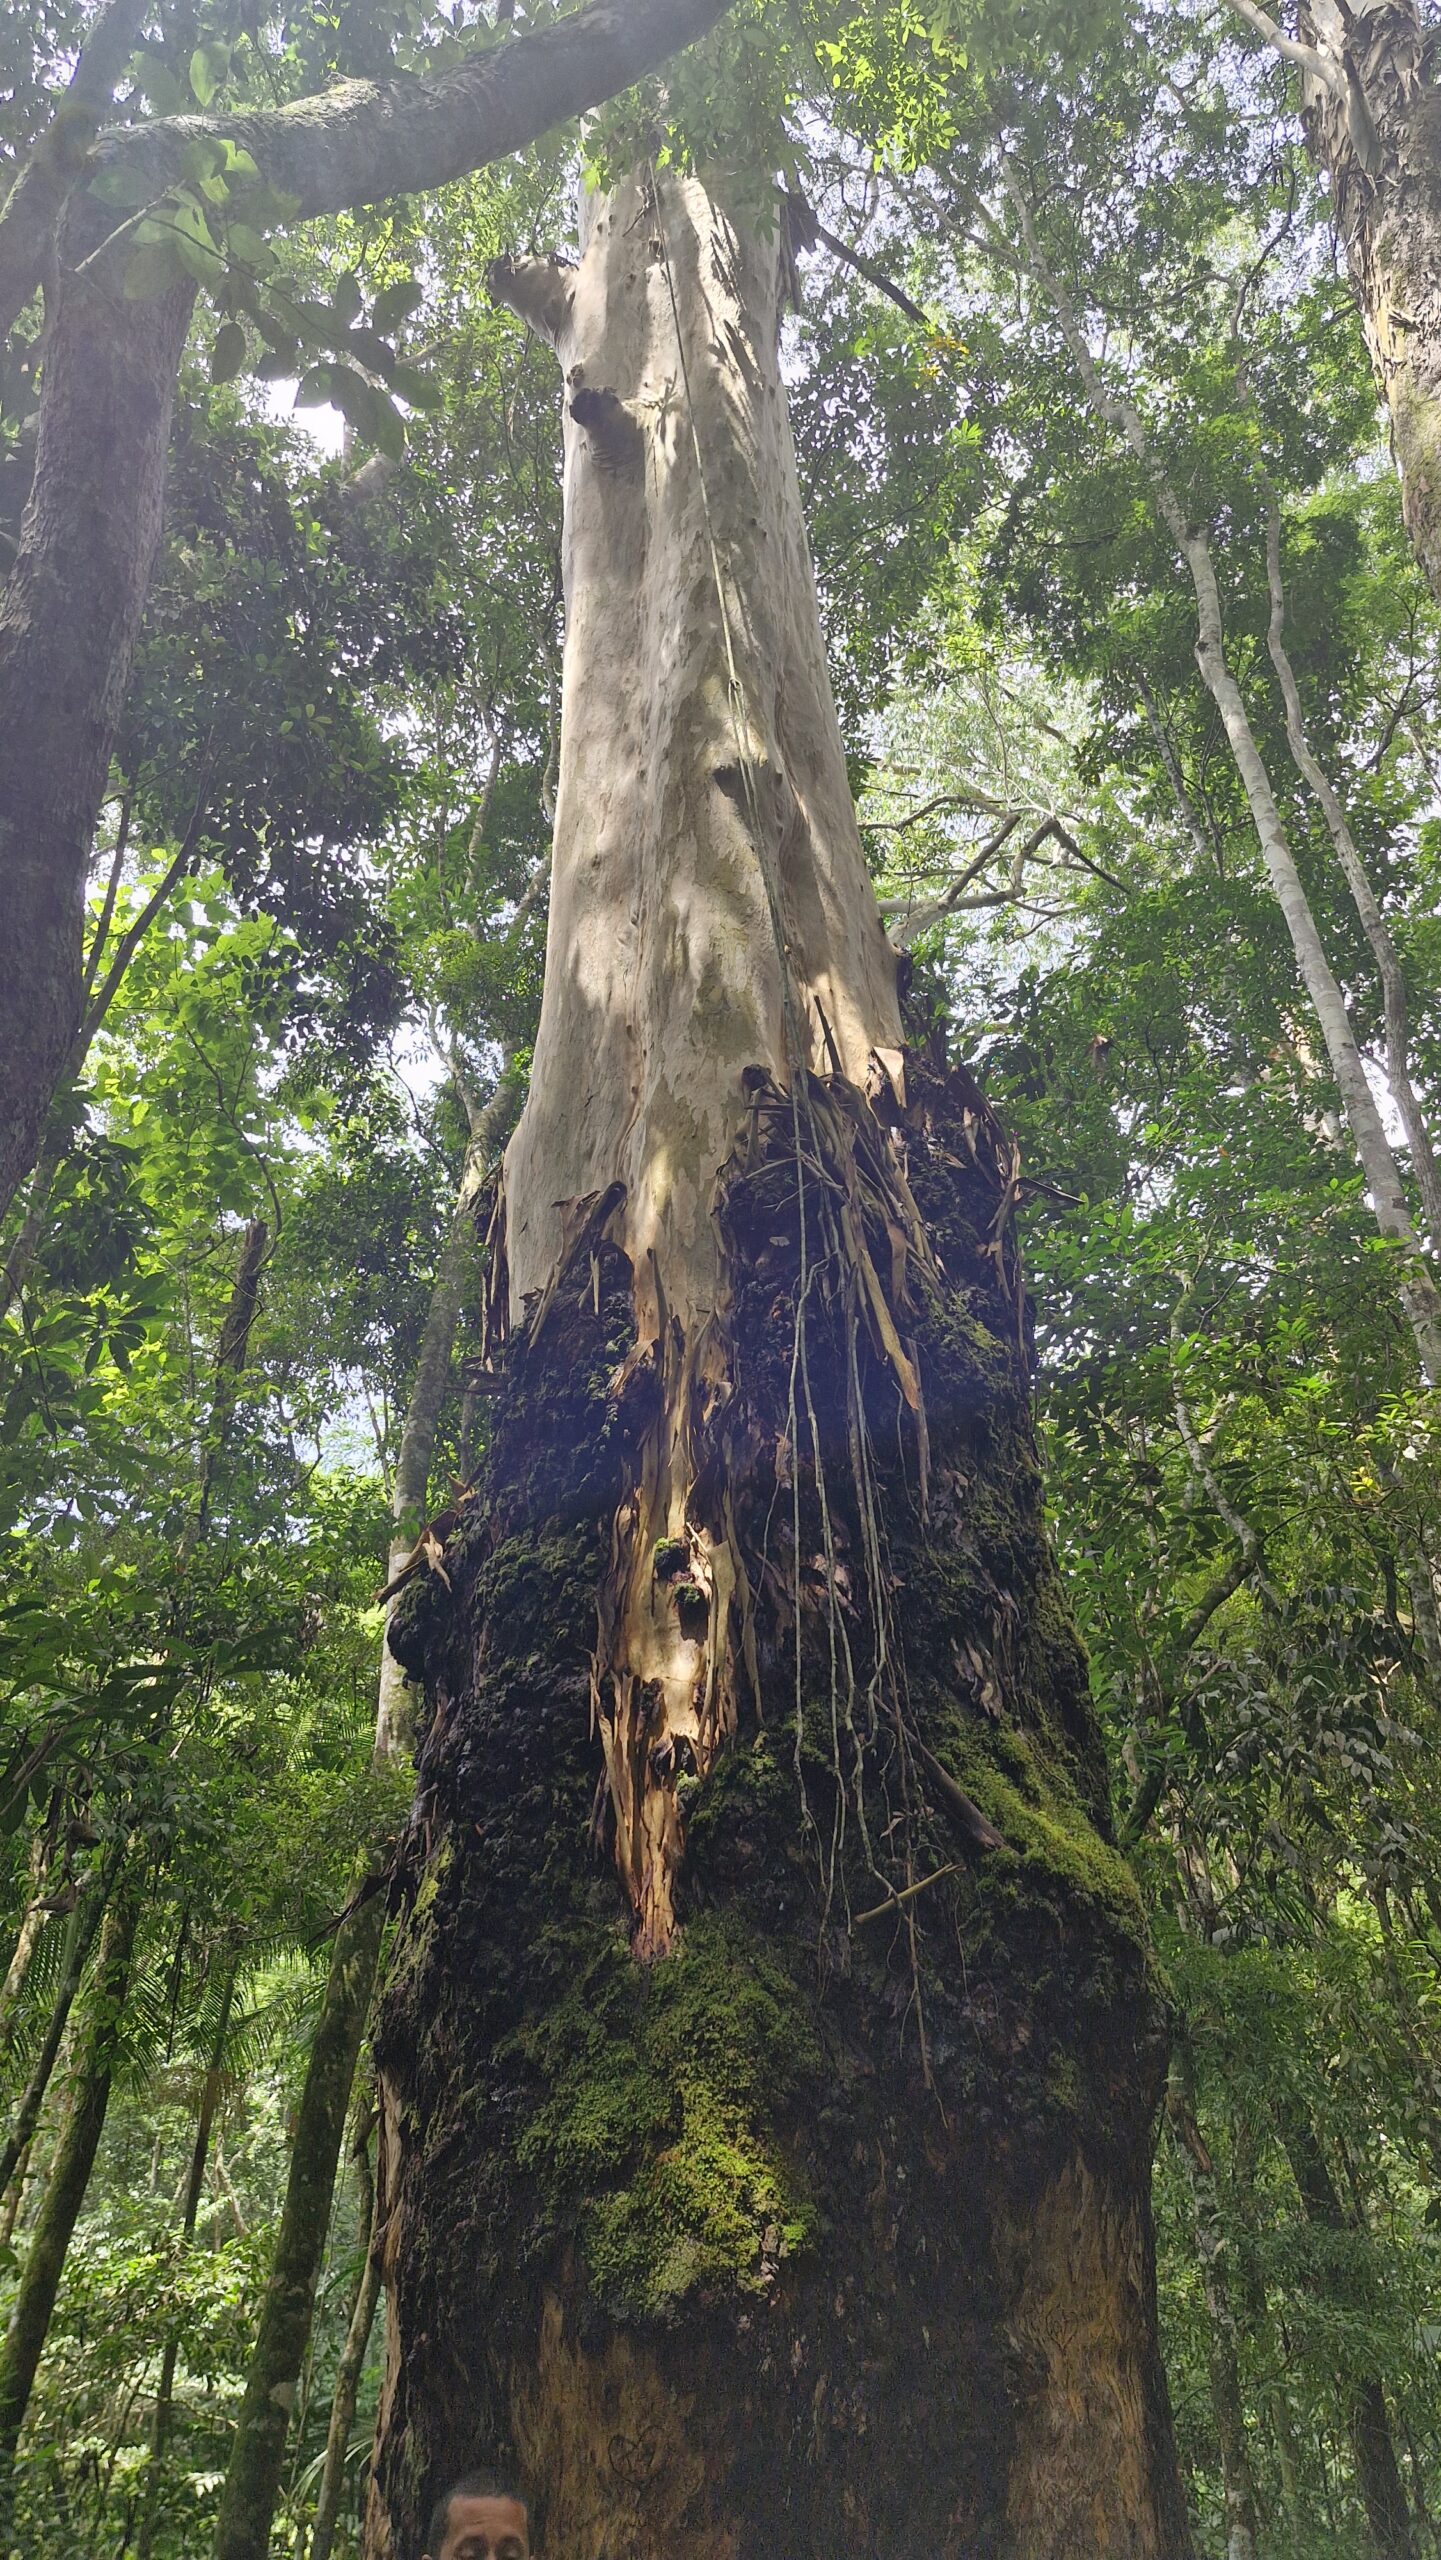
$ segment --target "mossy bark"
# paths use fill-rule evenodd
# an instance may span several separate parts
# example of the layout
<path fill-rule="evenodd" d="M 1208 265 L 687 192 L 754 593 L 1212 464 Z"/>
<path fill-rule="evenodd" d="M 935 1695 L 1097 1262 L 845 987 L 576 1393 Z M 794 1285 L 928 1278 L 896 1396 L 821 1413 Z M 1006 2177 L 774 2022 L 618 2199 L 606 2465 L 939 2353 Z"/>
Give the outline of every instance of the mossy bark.
<path fill-rule="evenodd" d="M 301 2097 L 281 2222 L 221 2501 L 215 2541 L 215 2560 L 266 2560 L 290 2420 L 309 2335 L 350 2094 L 369 2009 L 385 1922 L 385 1901 L 373 1889 L 340 1924 Z"/>
<path fill-rule="evenodd" d="M 538 1341 L 517 1351 L 500 1411 L 488 1506 L 449 1551 L 454 1599 L 432 1581 L 399 1612 L 393 1640 L 429 1691 L 413 1906 L 385 2009 L 382 2211 L 392 2351 L 369 2548 L 412 2559 L 427 2501 L 443 2477 L 483 2454 L 512 2453 L 538 2491 L 549 2560 L 714 2560 L 759 2549 L 818 2560 L 840 2549 L 1078 2560 L 1186 2553 L 1154 2333 L 1147 2169 L 1165 2042 L 1132 1881 L 1112 1845 L 1084 1665 L 1045 1538 L 1012 1265 L 992 1253 L 1006 1170 L 967 1162 L 979 1129 L 968 1079 L 913 1077 L 909 1182 L 944 1271 L 915 1317 L 929 1447 L 924 1507 L 919 1433 L 872 1344 L 860 1354 L 896 1676 L 879 1687 L 862 1560 L 866 1530 L 848 1468 L 846 1316 L 811 1320 L 808 1353 L 831 1520 L 823 1525 L 813 1451 L 782 1463 L 795 1323 L 796 1179 L 782 1156 L 728 1190 L 738 1271 L 729 1436 L 770 1450 L 744 1482 L 718 1474 L 697 1499 L 730 1506 L 752 1593 L 749 1652 L 760 1679 L 740 1729 L 704 1778 L 686 1776 L 678 1941 L 661 1961 L 636 1962 L 609 1852 L 589 1686 L 597 1589 L 647 1425 L 643 1401 L 615 1392 L 634 1338 L 630 1265 L 608 1242 L 566 1275 Z M 927 1753 L 1003 1835 L 1003 1849 L 975 1852 Z M 850 1646 L 855 1682 L 831 1679 L 834 1636 Z M 887 1896 L 948 1867 L 938 1882 L 864 1920 Z"/>
<path fill-rule="evenodd" d="M 580 268 L 507 269 L 504 289 L 559 349 L 568 387 L 566 684 L 547 984 L 531 1100 L 507 1159 L 492 1314 L 507 1331 L 488 1478 L 434 1574 L 410 1586 L 389 1641 L 425 1691 L 406 1917 L 377 2031 L 388 2368 L 366 2542 L 370 2560 L 418 2560 L 428 2500 L 465 2465 L 500 2457 L 525 2470 L 546 2560 L 827 2560 L 852 2549 L 876 2560 L 1181 2560 L 1188 2551 L 1156 2345 L 1147 2187 L 1166 2041 L 1134 1883 L 1115 1847 L 1085 1666 L 1046 1538 L 1029 1403 L 1027 1315 L 1014 1252 L 1017 1158 L 968 1074 L 904 1055 L 893 968 L 861 855 L 826 677 L 775 348 L 781 258 L 693 180 L 648 177 L 597 208 Z"/>
<path fill-rule="evenodd" d="M 85 2029 L 79 2045 L 63 2124 L 0 2355 L 0 2538 L 8 2532 L 15 2452 L 53 2315 L 70 2242 L 85 2197 L 108 2110 L 140 1909 L 139 1886 L 133 1877 L 123 1885 L 105 1912 Z"/>

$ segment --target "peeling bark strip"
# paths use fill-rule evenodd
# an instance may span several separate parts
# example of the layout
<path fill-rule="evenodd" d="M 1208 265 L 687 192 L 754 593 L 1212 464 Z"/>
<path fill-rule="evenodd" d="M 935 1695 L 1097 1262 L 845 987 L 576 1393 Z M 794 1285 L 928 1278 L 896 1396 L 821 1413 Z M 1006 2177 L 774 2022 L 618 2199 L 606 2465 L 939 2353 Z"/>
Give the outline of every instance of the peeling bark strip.
<path fill-rule="evenodd" d="M 0 608 L 0 890 L 14 966 L 0 989 L 0 1215 L 33 1162 L 50 1100 L 81 1021 L 81 921 L 86 869 L 160 530 L 172 397 L 193 294 L 182 288 L 151 303 L 122 300 L 125 245 L 83 272 L 78 269 L 114 229 L 114 211 L 82 193 L 71 197 L 58 244 L 61 279 L 48 331 L 34 489 Z M 214 118 L 183 117 L 99 137 L 91 164 L 97 172 L 134 166 L 161 192 L 180 174 L 186 146 L 205 133 L 234 138 L 253 154 L 261 181 L 298 199 L 300 219 L 439 185 L 517 149 L 632 83 L 719 20 L 727 0 L 600 0 L 542 33 L 516 38 L 430 80 L 350 83 L 270 113 Z"/>
<path fill-rule="evenodd" d="M 512 1322 L 539 1325 L 577 1213 L 611 1198 L 606 1229 L 636 1273 L 637 1333 L 624 1391 L 654 1395 L 657 1419 L 643 1474 L 618 1519 L 596 1643 L 594 1710 L 603 1739 L 619 1859 L 649 1951 L 668 1943 L 679 1838 L 674 1786 L 689 1766 L 704 1774 L 736 1715 L 725 1630 L 735 1582 L 735 1559 L 691 1518 L 698 1424 L 728 1390 L 727 1273 L 713 1216 L 717 1171 L 731 1156 L 747 1105 L 740 1069 L 788 1083 L 797 1022 L 810 1067 L 834 1066 L 857 1088 L 887 1089 L 901 1052 L 894 963 L 864 865 L 820 637 L 778 355 L 780 237 L 762 243 L 730 223 L 697 184 L 633 181 L 600 206 L 578 271 L 548 260 L 506 263 L 494 285 L 555 348 L 566 386 L 566 671 L 545 990 L 529 1100 L 505 1163 L 505 1233 Z M 626 670 L 623 700 L 599 673 Z M 832 1162 L 821 1189 L 838 1199 L 840 1174 Z"/>
<path fill-rule="evenodd" d="M 696 182 L 630 183 L 597 209 L 580 268 L 512 266 L 496 282 L 556 343 L 566 379 L 567 661 L 547 980 L 531 1097 L 507 1158 L 490 1319 L 501 1362 L 489 1473 L 431 1574 L 412 1578 L 391 1619 L 391 1648 L 425 1689 L 407 1916 L 376 2034 L 388 2366 L 365 2547 L 370 2560 L 413 2560 L 435 2490 L 476 2459 L 515 2459 L 534 2490 L 547 2560 L 826 2560 L 859 2549 L 879 2560 L 1188 2560 L 1155 2337 L 1147 2164 L 1165 2051 L 1134 1885 L 1114 1848 L 1084 1665 L 1043 1530 L 1016 1245 L 1017 1154 L 964 1069 L 940 1077 L 905 1057 L 890 954 L 861 858 L 826 672 L 776 356 L 776 258 Z"/>

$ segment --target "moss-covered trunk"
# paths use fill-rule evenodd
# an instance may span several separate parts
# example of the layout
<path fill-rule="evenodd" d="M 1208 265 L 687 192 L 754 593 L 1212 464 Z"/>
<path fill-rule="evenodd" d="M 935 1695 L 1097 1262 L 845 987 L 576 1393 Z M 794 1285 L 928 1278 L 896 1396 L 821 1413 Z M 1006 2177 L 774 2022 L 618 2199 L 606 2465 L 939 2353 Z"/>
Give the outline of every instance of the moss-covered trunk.
<path fill-rule="evenodd" d="M 1114 1847 L 1084 1665 L 1044 1533 L 1014 1232 L 1016 1158 L 967 1073 L 907 1055 L 828 693 L 775 354 L 778 246 L 748 237 L 695 181 L 628 186 L 598 212 L 581 269 L 507 274 L 505 289 L 556 342 L 567 380 L 568 664 L 547 987 L 532 1100 L 507 1160 L 494 1308 L 502 1389 L 486 1494 L 392 1620 L 392 1646 L 426 1686 L 409 1912 L 382 2018 L 381 2203 L 390 2355 L 367 2542 L 373 2560 L 417 2560 L 428 2498 L 464 2464 L 499 2455 L 526 2471 L 548 2560 L 830 2560 L 841 2550 L 985 2560 L 1180 2560 L 1188 2552 L 1155 2342 L 1147 2179 L 1165 2044 L 1133 1883 Z"/>

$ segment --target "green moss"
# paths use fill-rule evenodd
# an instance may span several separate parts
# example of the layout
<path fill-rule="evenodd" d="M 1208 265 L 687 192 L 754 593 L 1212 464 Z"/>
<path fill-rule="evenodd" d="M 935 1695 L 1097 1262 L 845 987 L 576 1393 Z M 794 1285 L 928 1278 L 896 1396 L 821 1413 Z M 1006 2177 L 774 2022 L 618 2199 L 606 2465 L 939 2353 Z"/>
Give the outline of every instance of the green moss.
<path fill-rule="evenodd" d="M 1030 1738 L 1014 1729 L 966 1727 L 958 1719 L 947 1736 L 944 1756 L 953 1773 L 1004 1836 L 1011 1859 L 997 1852 L 982 1869 L 986 1885 L 1011 1894 L 1029 1887 L 1052 1894 L 1056 1887 L 1097 1907 L 1139 1941 L 1146 1934 L 1139 1885 L 1126 1859 L 1099 1836 L 1066 1778 L 1047 1769 Z"/>
<path fill-rule="evenodd" d="M 572 1955 L 565 1994 L 514 2043 L 537 2083 L 537 2102 L 515 2144 L 517 2163 L 541 2188 L 550 2218 L 577 2231 L 595 2291 L 614 2312 L 661 2312 L 696 2291 L 742 2294 L 765 2289 L 777 2254 L 805 2244 L 814 2226 L 814 2210 L 790 2155 L 783 2125 L 801 2083 L 819 2064 L 806 2007 L 781 1966 L 760 1951 L 734 1917 L 699 1916 L 664 1963 L 637 1968 L 620 1930 L 576 1972 Z M 566 1951 L 556 1942 L 546 1954 L 563 1965 Z"/>

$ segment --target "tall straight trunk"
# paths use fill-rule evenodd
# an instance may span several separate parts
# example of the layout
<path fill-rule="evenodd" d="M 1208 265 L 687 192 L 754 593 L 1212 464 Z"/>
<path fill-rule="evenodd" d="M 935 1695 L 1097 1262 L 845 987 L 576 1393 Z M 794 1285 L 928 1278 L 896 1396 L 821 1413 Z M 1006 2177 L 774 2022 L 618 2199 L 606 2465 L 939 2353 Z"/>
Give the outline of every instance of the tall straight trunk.
<path fill-rule="evenodd" d="M 1270 608 L 1267 643 L 1282 693 L 1288 743 L 1295 763 L 1322 812 L 1332 846 L 1375 961 L 1382 991 L 1387 1080 L 1399 1113 L 1433 1250 L 1441 1253 L 1441 1173 L 1429 1127 L 1411 1079 L 1409 1054 L 1408 993 L 1400 956 L 1357 847 L 1343 805 L 1308 736 L 1298 683 L 1285 641 L 1285 594 L 1282 570 L 1280 510 L 1273 497 L 1268 508 L 1267 555 Z"/>
<path fill-rule="evenodd" d="M 140 1910 L 140 1895 L 133 1880 L 121 1887 L 105 1914 L 85 2032 L 79 2045 L 63 2124 L 0 2354 L 0 2536 L 9 2526 L 16 2447 L 51 2321 L 69 2246 L 85 2195 L 105 2123 Z"/>
<path fill-rule="evenodd" d="M 329 2224 L 342 2131 L 375 1983 L 386 1909 L 368 1860 L 354 1878 L 354 1890 L 365 1897 L 339 1927 L 302 2095 L 290 2178 L 222 2501 L 216 2560 L 264 2560 L 282 2471 L 285 2440 L 309 2340 L 311 2318 Z M 481 1112 L 465 1156 L 451 1227 L 436 1271 L 391 1492 L 396 1531 L 390 1543 L 388 1579 L 400 1571 L 423 1520 L 436 1440 L 449 1386 L 455 1339 L 474 1262 L 474 1208 L 487 1157 L 490 1120 Z M 410 1745 L 410 1691 L 397 1658 L 382 1642 L 374 1756 L 376 1766 L 397 1762 Z M 307 2157 L 297 2172 L 303 2137 Z"/>
<path fill-rule="evenodd" d="M 350 2093 L 368 2015 L 385 1915 L 384 1897 L 374 1888 L 340 1924 L 299 2106 L 279 2231 L 221 2502 L 215 2545 L 216 2560 L 265 2560 L 282 2470 L 286 2438 L 308 2340 Z"/>
<path fill-rule="evenodd" d="M 58 1798 L 53 1798 L 45 1819 L 33 1832 L 27 1854 L 27 1900 L 0 1993 L 0 2057 L 8 2053 L 14 2041 L 19 2001 L 48 1916 L 46 1887 L 49 1868 L 54 1853 Z"/>
<path fill-rule="evenodd" d="M 1195 2119 L 1194 2077 L 1189 2056 L 1182 2046 L 1174 2058 L 1166 2105 L 1190 2198 L 1193 2234 L 1207 2312 L 1210 2392 L 1221 2458 L 1226 2530 L 1226 2560 L 1256 2560 L 1260 2546 L 1256 2493 L 1250 2458 L 1240 2374 L 1239 2340 L 1228 2272 L 1226 2231 L 1212 2158 Z"/>
<path fill-rule="evenodd" d="M 0 597 L 0 871 L 13 961 L 0 1010 L 0 1214 L 34 1161 L 50 1103 L 81 1023 L 84 894 L 91 847 L 162 520 L 165 468 L 175 383 L 193 296 L 190 286 L 145 303 L 123 300 L 119 260 L 63 274 L 48 329 L 35 479 L 16 560 Z M 74 219 L 65 262 L 71 271 L 99 243 L 99 205 Z"/>
<path fill-rule="evenodd" d="M 108 1902 L 122 1851 L 116 1851 L 85 1884 L 72 1914 L 63 1969 L 40 2047 L 28 2079 L 0 2145 L 0 2198 L 7 2192 L 33 2137 L 75 1999 Z"/>
<path fill-rule="evenodd" d="M 365 2539 L 372 2560 L 419 2550 L 428 2499 L 477 2458 L 524 2468 L 548 2560 L 720 2560 L 1004 2552 L 1033 2560 L 1181 2560 L 1188 2551 L 1155 2341 L 1147 2160 L 1165 2053 L 1133 1885 L 1115 1850 L 1083 1663 L 1043 1531 L 1012 1217 L 1017 1159 L 970 1077 L 909 1061 L 829 689 L 777 354 L 781 252 L 694 180 L 642 175 L 595 208 L 581 265 L 506 264 L 496 284 L 555 345 L 565 380 L 567 655 L 546 984 L 530 1097 L 508 1155 L 490 1314 L 501 1373 L 488 1478 L 434 1575 L 414 1584 L 391 1620 L 391 1646 L 426 1683 L 410 1909 L 377 2025 L 388 2365 Z"/>
<path fill-rule="evenodd" d="M 1419 1244 L 1404 1187 L 1340 987 L 1315 921 L 1242 695 L 1226 654 L 1221 597 L 1207 532 L 1191 524 L 1133 403 L 1108 389 L 1066 288 L 1043 252 L 1025 186 L 1008 165 L 1005 184 L 1022 230 L 1029 272 L 1050 302 L 1094 411 L 1123 438 L 1147 478 L 1157 513 L 1187 567 L 1197 606 L 1197 667 L 1217 709 L 1244 792 L 1269 883 L 1287 928 L 1299 976 L 1316 1014 L 1377 1227 L 1397 1251 L 1398 1290 L 1427 1383 L 1441 1385 L 1441 1296 Z"/>
<path fill-rule="evenodd" d="M 1409 536 L 1433 592 L 1441 597 L 1441 98 L 1422 12 L 1415 0 L 1303 0 L 1298 15 L 1304 119 L 1311 152 L 1329 177 L 1333 216 L 1344 243 L 1369 351 L 1387 410 Z"/>
<path fill-rule="evenodd" d="M 1416 2542 L 1394 2443 L 1383 2385 L 1379 2375 L 1366 2374 L 1343 2381 L 1346 2421 L 1375 2560 L 1417 2560 Z M 1282 2139 L 1308 2220 L 1318 2232 L 1336 2236 L 1355 2229 L 1341 2202 L 1319 2140 L 1311 2124 L 1292 2110 L 1279 2117 Z"/>
<path fill-rule="evenodd" d="M 223 1996 L 210 2062 L 204 2079 L 184 2193 L 181 2223 L 182 2245 L 188 2249 L 194 2238 L 209 2156 L 210 2139 L 222 2091 L 222 2067 L 234 1998 L 235 1978 L 232 1973 Z M 173 2411 L 174 2384 L 179 2350 L 179 2333 L 172 2329 L 166 2340 L 152 2418 L 148 2468 L 144 2483 L 141 2519 L 135 2545 L 136 2560 L 150 2560 L 158 2524 L 166 2455 Z"/>
<path fill-rule="evenodd" d="M 359 2233 L 362 2255 L 333 2392 L 325 2455 L 307 2560 L 330 2560 L 345 2484 L 346 2463 L 355 2417 L 360 2383 L 379 2301 L 381 2280 L 375 2216 L 376 2191 L 368 2160 L 369 2126 L 367 2122 L 355 2147 L 361 2194 Z"/>

